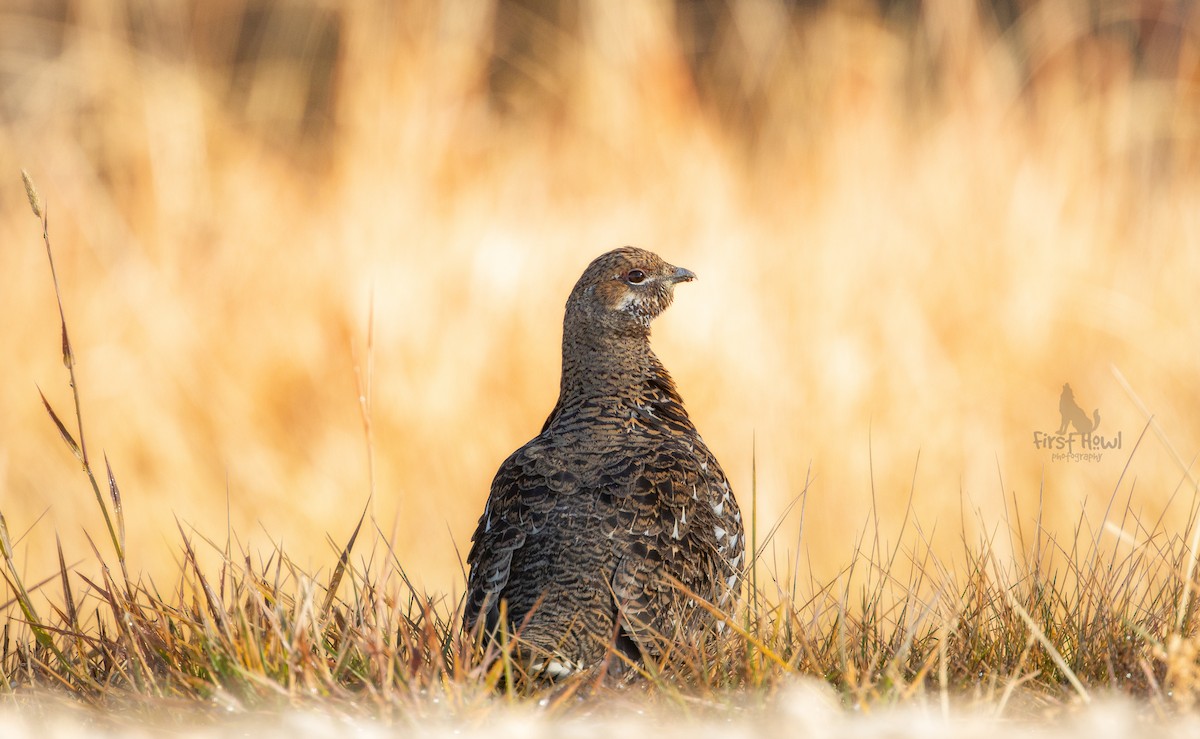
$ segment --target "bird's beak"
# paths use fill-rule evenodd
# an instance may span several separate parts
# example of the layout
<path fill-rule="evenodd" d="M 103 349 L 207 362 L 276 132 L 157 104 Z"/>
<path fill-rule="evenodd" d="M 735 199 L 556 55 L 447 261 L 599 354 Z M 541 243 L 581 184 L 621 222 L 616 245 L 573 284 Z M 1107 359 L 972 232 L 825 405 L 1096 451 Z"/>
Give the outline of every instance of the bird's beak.
<path fill-rule="evenodd" d="M 696 275 L 691 271 L 685 268 L 677 267 L 674 273 L 667 278 L 672 284 L 692 281 L 696 279 Z"/>

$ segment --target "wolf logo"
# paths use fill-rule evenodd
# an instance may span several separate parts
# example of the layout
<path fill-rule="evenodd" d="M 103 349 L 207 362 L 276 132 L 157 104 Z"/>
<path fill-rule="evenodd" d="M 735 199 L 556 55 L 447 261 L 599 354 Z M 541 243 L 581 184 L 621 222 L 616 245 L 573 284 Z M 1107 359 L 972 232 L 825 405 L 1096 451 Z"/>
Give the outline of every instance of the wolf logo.
<path fill-rule="evenodd" d="M 1072 390 L 1068 384 L 1064 384 L 1060 398 L 1059 405 L 1061 417 L 1061 425 L 1057 433 L 1061 435 L 1066 433 L 1070 425 L 1074 425 L 1077 432 L 1086 435 L 1090 434 L 1099 426 L 1100 418 L 1098 408 L 1094 410 L 1092 418 L 1088 417 L 1086 413 L 1076 402 Z"/>

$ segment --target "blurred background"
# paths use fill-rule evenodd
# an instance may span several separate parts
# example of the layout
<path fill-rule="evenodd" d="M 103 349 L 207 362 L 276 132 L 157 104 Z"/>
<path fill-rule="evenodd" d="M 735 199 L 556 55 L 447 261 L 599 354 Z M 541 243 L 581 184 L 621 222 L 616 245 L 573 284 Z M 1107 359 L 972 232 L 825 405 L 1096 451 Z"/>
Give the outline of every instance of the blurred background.
<path fill-rule="evenodd" d="M 1031 537 L 1038 512 L 1056 536 L 1099 536 L 1109 500 L 1182 539 L 1196 498 L 1184 472 L 1200 448 L 1200 14 L 1194 2 L 1039 0 L 765 0 L 336 2 L 329 0 L 112 1 L 2 0 L 0 21 L 0 504 L 30 578 L 51 572 L 56 533 L 71 560 L 92 558 L 83 531 L 104 543 L 104 529 L 88 484 L 39 403 L 39 386 L 64 419 L 72 415 L 49 267 L 19 176 L 26 167 L 47 203 L 92 455 L 107 454 L 125 499 L 131 568 L 169 581 L 179 570 L 178 521 L 221 544 L 229 534 L 256 556 L 280 545 L 302 567 L 326 569 L 366 508 L 420 586 L 462 592 L 461 560 L 499 462 L 538 431 L 557 394 L 562 303 L 584 266 L 599 253 L 627 243 L 649 248 L 699 274 L 655 326 L 655 348 L 672 372 L 698 426 L 724 465 L 745 510 L 756 490 L 760 534 L 782 519 L 765 564 L 830 578 L 846 565 L 877 501 L 883 542 L 894 542 L 911 495 L 913 519 L 950 561 L 966 539 L 993 538 L 1002 557 L 1027 554 L 1006 520 Z M 1055 461 L 1033 436 L 1057 431 L 1062 384 L 1121 446 L 1093 462 Z M 1152 432 L 1133 453 L 1147 419 L 1113 373 L 1123 374 L 1176 452 Z M 357 396 L 370 359 L 370 442 Z"/>

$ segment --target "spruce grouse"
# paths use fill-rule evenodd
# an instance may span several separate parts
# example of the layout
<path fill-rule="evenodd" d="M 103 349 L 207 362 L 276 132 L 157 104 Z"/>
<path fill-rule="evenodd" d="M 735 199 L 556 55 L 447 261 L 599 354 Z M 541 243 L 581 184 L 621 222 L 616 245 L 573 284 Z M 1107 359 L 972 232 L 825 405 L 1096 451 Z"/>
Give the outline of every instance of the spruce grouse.
<path fill-rule="evenodd" d="M 538 436 L 506 458 L 496 474 L 468 556 L 470 570 L 464 612 L 464 627 L 494 634 L 501 621 L 522 647 L 519 656 L 531 673 L 551 678 L 598 666 L 613 648 L 634 659 L 659 653 L 664 640 L 685 638 L 691 628 L 711 618 L 679 586 L 718 606 L 727 606 L 737 594 L 744 565 L 744 537 L 740 511 L 722 469 L 693 426 L 671 377 L 649 346 L 650 323 L 672 303 L 674 285 L 696 279 L 691 271 L 670 265 L 651 252 L 627 246 L 601 255 L 588 266 L 566 301 L 560 397 Z"/>

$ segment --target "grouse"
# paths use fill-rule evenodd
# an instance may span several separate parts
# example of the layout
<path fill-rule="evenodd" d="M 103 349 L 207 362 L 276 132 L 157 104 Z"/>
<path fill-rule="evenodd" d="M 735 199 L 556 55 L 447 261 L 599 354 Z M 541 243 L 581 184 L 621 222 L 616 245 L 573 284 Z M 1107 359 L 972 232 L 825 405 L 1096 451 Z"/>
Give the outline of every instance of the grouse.
<path fill-rule="evenodd" d="M 531 674 L 551 679 L 599 666 L 613 649 L 633 659 L 660 654 L 664 640 L 683 638 L 711 618 L 693 597 L 727 607 L 739 590 L 745 562 L 742 517 L 724 472 L 690 420 L 672 378 L 649 346 L 650 323 L 671 304 L 675 285 L 696 279 L 690 270 L 675 267 L 649 251 L 626 246 L 601 255 L 588 266 L 569 295 L 564 318 L 560 395 L 540 434 L 505 459 L 495 477 L 468 556 L 469 571 L 463 625 L 474 634 L 494 635 L 502 627 L 517 638 L 519 658 Z"/>

